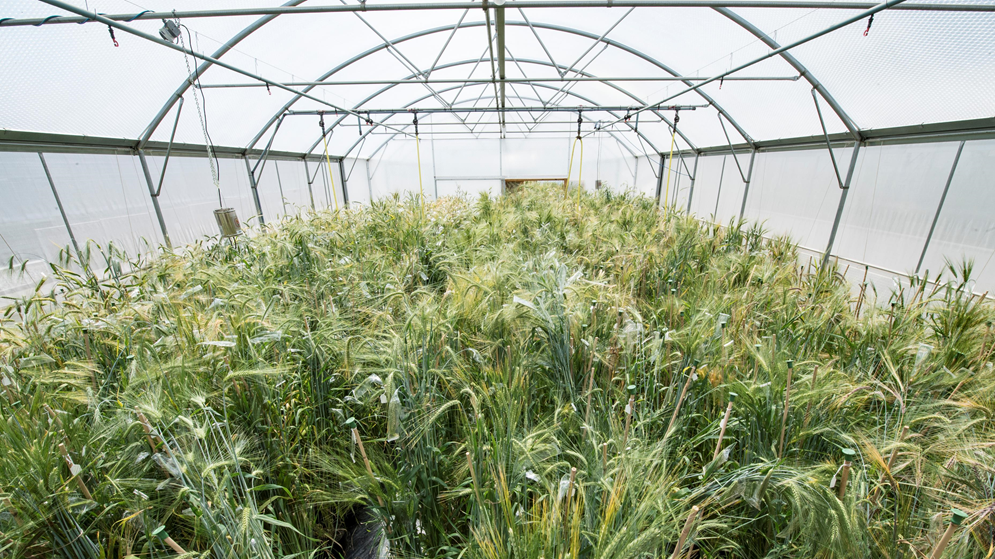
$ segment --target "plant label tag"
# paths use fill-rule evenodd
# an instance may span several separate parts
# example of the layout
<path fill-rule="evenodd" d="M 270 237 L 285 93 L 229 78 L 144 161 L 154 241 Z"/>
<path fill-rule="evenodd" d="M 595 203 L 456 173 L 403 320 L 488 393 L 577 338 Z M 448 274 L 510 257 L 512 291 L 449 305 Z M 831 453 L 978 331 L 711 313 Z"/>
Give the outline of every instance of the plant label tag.
<path fill-rule="evenodd" d="M 835 473 L 831 480 L 829 486 L 830 489 L 835 488 L 837 481 L 837 476 Z"/>
<path fill-rule="evenodd" d="M 73 476 L 77 476 L 81 473 L 82 469 L 78 464 L 72 464 L 70 467 L 70 471 Z"/>
<path fill-rule="evenodd" d="M 387 404 L 388 402 L 388 400 L 386 394 L 384 393 L 385 394 L 381 394 L 380 399 L 381 404 Z"/>

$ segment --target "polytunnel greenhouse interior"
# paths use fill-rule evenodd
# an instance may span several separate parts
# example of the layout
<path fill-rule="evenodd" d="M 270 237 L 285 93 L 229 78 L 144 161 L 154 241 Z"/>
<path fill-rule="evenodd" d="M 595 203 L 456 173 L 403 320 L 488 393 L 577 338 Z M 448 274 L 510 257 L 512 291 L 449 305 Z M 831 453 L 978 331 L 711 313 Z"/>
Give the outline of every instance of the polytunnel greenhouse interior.
<path fill-rule="evenodd" d="M 995 5 L 986 0 L 287 0 L 139 0 L 3 0 L 0 14 L 0 558 L 447 558 L 458 559 L 991 558 L 995 552 L 995 217 Z"/>

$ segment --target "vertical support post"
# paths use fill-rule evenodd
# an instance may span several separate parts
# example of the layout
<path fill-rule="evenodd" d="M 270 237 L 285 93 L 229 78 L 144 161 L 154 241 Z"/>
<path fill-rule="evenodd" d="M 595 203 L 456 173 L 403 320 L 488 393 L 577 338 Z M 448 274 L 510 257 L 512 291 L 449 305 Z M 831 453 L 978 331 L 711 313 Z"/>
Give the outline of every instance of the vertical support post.
<path fill-rule="evenodd" d="M 138 155 L 142 169 L 144 174 L 158 222 L 164 239 L 165 244 L 169 250 L 172 250 L 171 242 L 158 199 L 159 193 L 154 189 L 150 172 L 145 155 L 143 150 L 139 149 Z"/>
<path fill-rule="evenodd" d="M 432 153 L 433 178 L 433 182 L 434 198 L 437 200 L 439 196 L 438 193 L 438 180 L 436 162 L 434 144 L 434 133 L 430 138 L 430 145 Z M 372 203 L 372 201 L 372 190 L 370 199 Z M 504 193 L 502 188 L 502 194 Z"/>
<path fill-rule="evenodd" d="M 928 234 L 926 239 L 914 273 L 918 274 L 922 265 L 930 242 L 939 218 L 962 153 L 966 142 L 962 140 L 959 145 L 940 199 Z"/>
<path fill-rule="evenodd" d="M 245 163 L 247 172 L 249 179 L 255 206 L 260 224 L 265 225 L 265 221 L 257 189 L 257 183 L 247 156 L 243 155 L 243 159 Z"/>
<path fill-rule="evenodd" d="M 721 192 L 722 185 L 724 178 L 724 171 L 726 164 L 727 156 L 724 155 L 720 172 L 720 179 L 718 185 L 714 210 L 712 215 L 715 219 L 719 219 L 717 213 Z"/>
<path fill-rule="evenodd" d="M 316 209 L 314 199 L 312 187 L 312 181 L 310 173 L 308 168 L 306 155 L 302 160 L 305 168 L 305 176 L 307 184 L 311 206 L 313 211 Z"/>
<path fill-rule="evenodd" d="M 657 206 L 660 206 L 662 191 L 664 170 L 665 164 L 665 158 L 663 154 L 659 154 L 660 156 L 659 169 L 657 175 L 657 180 L 655 196 Z M 664 201 L 665 203 L 668 201 Z"/>
<path fill-rule="evenodd" d="M 695 183 L 696 180 L 698 163 L 700 155 L 696 153 L 696 157 L 695 157 L 693 174 L 691 177 L 691 181 L 687 206 L 688 214 L 691 210 L 691 206 Z"/>
<path fill-rule="evenodd" d="M 497 39 L 498 76 L 500 81 L 500 86 L 501 132 L 500 137 L 504 137 L 506 118 L 504 112 L 506 105 L 506 73 L 505 69 L 506 63 L 505 32 L 505 11 L 503 0 L 497 0 L 495 3 L 495 23 Z"/>
<path fill-rule="evenodd" d="M 80 263 L 85 270 L 89 270 L 88 263 L 84 261 L 83 253 L 81 251 L 74 234 L 55 185 L 42 152 L 37 152 L 43 167 L 62 218 Z"/>
<path fill-rule="evenodd" d="M 824 254 L 821 267 L 825 267 L 828 263 L 833 247 L 846 200 L 861 146 L 859 142 L 854 144 L 853 151 L 848 169 L 844 187 L 842 190 L 838 208 L 835 216 L 828 243 L 827 248 Z"/>
<path fill-rule="evenodd" d="M 344 165 L 343 158 L 339 158 L 338 162 L 338 166 L 340 174 L 342 187 L 343 199 L 343 207 L 347 208 L 349 204 L 349 199 L 347 183 L 345 170 Z"/>
<path fill-rule="evenodd" d="M 753 172 L 756 153 L 758 152 L 754 148 L 751 152 L 751 156 L 748 170 L 745 183 L 744 184 L 744 194 L 739 215 L 739 219 L 742 220 L 745 212 L 745 207 L 747 200 Z"/>

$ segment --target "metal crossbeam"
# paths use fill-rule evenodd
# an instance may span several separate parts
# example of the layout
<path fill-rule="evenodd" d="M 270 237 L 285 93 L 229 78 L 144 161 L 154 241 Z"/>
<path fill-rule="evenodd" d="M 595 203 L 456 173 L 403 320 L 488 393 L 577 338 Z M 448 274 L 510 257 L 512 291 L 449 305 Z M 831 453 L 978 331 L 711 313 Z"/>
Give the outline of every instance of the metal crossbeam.
<path fill-rule="evenodd" d="M 497 107 L 468 107 L 460 108 L 450 107 L 396 108 L 362 109 L 362 114 L 404 114 L 417 113 L 421 114 L 444 113 L 462 113 L 466 112 L 479 113 L 499 113 L 503 110 L 509 112 L 571 112 L 575 113 L 579 110 L 585 112 L 617 112 L 634 109 L 634 106 L 604 106 L 600 105 L 586 106 L 569 106 L 550 105 L 542 106 L 521 107 L 511 106 L 504 109 Z M 287 110 L 286 115 L 317 115 L 321 113 L 326 115 L 351 114 L 356 111 L 338 111 L 330 110 L 326 111 L 310 110 Z M 705 108 L 709 105 L 672 105 L 659 107 L 660 110 L 694 110 L 698 108 Z"/>
<path fill-rule="evenodd" d="M 108 20 L 125 22 L 166 19 L 176 17 L 183 19 L 283 15 L 301 15 L 325 13 L 352 12 L 451 10 L 480 9 L 480 2 L 424 2 L 420 3 L 383 4 L 367 3 L 340 5 L 289 6 L 225 9 L 173 11 L 146 11 L 104 15 Z M 849 10 L 866 10 L 874 7 L 875 3 L 869 2 L 814 0 L 539 0 L 518 0 L 505 3 L 505 7 L 513 9 L 554 8 L 652 7 L 659 8 L 729 8 L 734 9 L 755 8 L 822 10 L 828 9 Z M 967 12 L 995 13 L 995 4 L 950 4 L 911 2 L 895 9 L 913 11 Z M 0 18 L 0 27 L 33 26 L 94 22 L 99 20 L 84 16 L 68 16 L 55 15 L 46 17 L 26 18 Z"/>

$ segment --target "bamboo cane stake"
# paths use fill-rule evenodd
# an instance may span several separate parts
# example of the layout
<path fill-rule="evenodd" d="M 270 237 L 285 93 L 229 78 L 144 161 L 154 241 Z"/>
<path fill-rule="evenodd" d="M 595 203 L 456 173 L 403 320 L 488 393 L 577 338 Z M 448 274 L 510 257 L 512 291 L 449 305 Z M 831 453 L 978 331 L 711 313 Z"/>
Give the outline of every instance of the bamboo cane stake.
<path fill-rule="evenodd" d="M 602 456 L 603 470 L 607 470 L 607 454 L 608 444 L 607 442 L 602 444 Z"/>
<path fill-rule="evenodd" d="M 363 460 L 365 467 L 370 478 L 376 483 L 378 482 L 373 472 L 368 458 L 360 435 L 357 427 L 352 427 L 352 433 L 355 438 Z M 378 494 L 377 499 L 381 507 L 384 505 L 382 498 Z"/>
<path fill-rule="evenodd" d="M 574 485 L 576 479 L 577 469 L 576 467 L 572 467 L 567 491 L 565 497 L 565 503 L 563 511 L 563 516 L 564 532 L 567 532 L 567 527 Z"/>
<path fill-rule="evenodd" d="M 484 504 L 478 489 L 479 485 L 476 475 L 471 454 L 468 450 L 466 453 L 466 457 L 469 468 L 474 493 L 481 508 Z"/>
<path fill-rule="evenodd" d="M 843 449 L 844 461 L 842 468 L 840 485 L 838 491 L 838 499 L 843 500 L 848 482 L 849 475 L 852 464 L 852 458 L 856 453 L 850 449 Z"/>
<path fill-rule="evenodd" d="M 859 320 L 861 305 L 865 296 L 865 293 L 867 285 L 866 279 L 867 277 L 869 267 L 865 265 L 865 269 L 857 302 L 855 306 L 855 318 Z"/>
<path fill-rule="evenodd" d="M 696 367 L 692 366 L 678 399 L 671 419 L 665 432 L 664 437 L 665 439 L 669 435 L 672 427 L 678 415 L 688 388 L 692 379 L 696 373 Z"/>
<path fill-rule="evenodd" d="M 591 408 L 592 400 L 594 377 L 594 366 L 592 365 L 590 370 L 588 386 L 587 391 L 587 405 L 585 417 L 585 425 L 590 426 L 589 420 Z"/>
<path fill-rule="evenodd" d="M 135 407 L 139 421 L 143 428 L 148 443 L 153 451 L 154 453 L 157 449 L 157 446 L 154 441 L 153 436 L 153 431 L 151 426 L 149 422 L 142 412 Z"/>
<path fill-rule="evenodd" d="M 92 494 L 91 494 L 86 486 L 79 476 L 82 470 L 81 468 L 74 463 L 66 448 L 65 443 L 60 443 L 59 448 L 60 452 L 64 458 L 70 470 L 71 475 L 73 476 L 82 494 L 89 500 L 93 500 Z M 76 471 L 73 471 L 77 468 L 80 468 Z"/>
<path fill-rule="evenodd" d="M 624 452 L 630 428 L 631 422 L 632 413 L 634 406 L 635 395 L 630 395 L 626 409 L 626 420 L 622 442 L 621 448 L 620 450 Z"/>
<path fill-rule="evenodd" d="M 778 458 L 782 458 L 783 454 L 784 442 L 786 430 L 786 425 L 789 409 L 791 388 L 793 372 L 793 360 L 788 359 L 787 364 L 788 369 L 785 394 L 785 399 L 779 443 Z"/>
<path fill-rule="evenodd" d="M 687 518 L 681 533 L 676 547 L 672 555 L 672 559 L 676 559 L 680 557 L 686 540 L 689 534 L 700 509 L 698 506 L 693 506 L 691 512 Z"/>
<path fill-rule="evenodd" d="M 720 431 L 715 451 L 713 457 L 713 461 L 718 457 L 726 430 L 728 422 L 733 406 L 735 400 L 738 395 L 734 392 L 730 392 L 729 397 L 729 401 L 723 418 L 720 425 Z"/>
<path fill-rule="evenodd" d="M 166 544 L 178 555 L 184 555 L 186 552 L 178 543 L 173 540 L 165 530 L 164 525 L 153 531 L 153 536 L 157 537 L 161 541 Z"/>
<path fill-rule="evenodd" d="M 964 520 L 966 520 L 967 516 L 964 512 L 953 508 L 951 521 L 943 535 L 930 556 L 930 559 L 939 559 L 942 555 L 945 549 L 953 535 L 957 527 L 961 525 Z"/>

